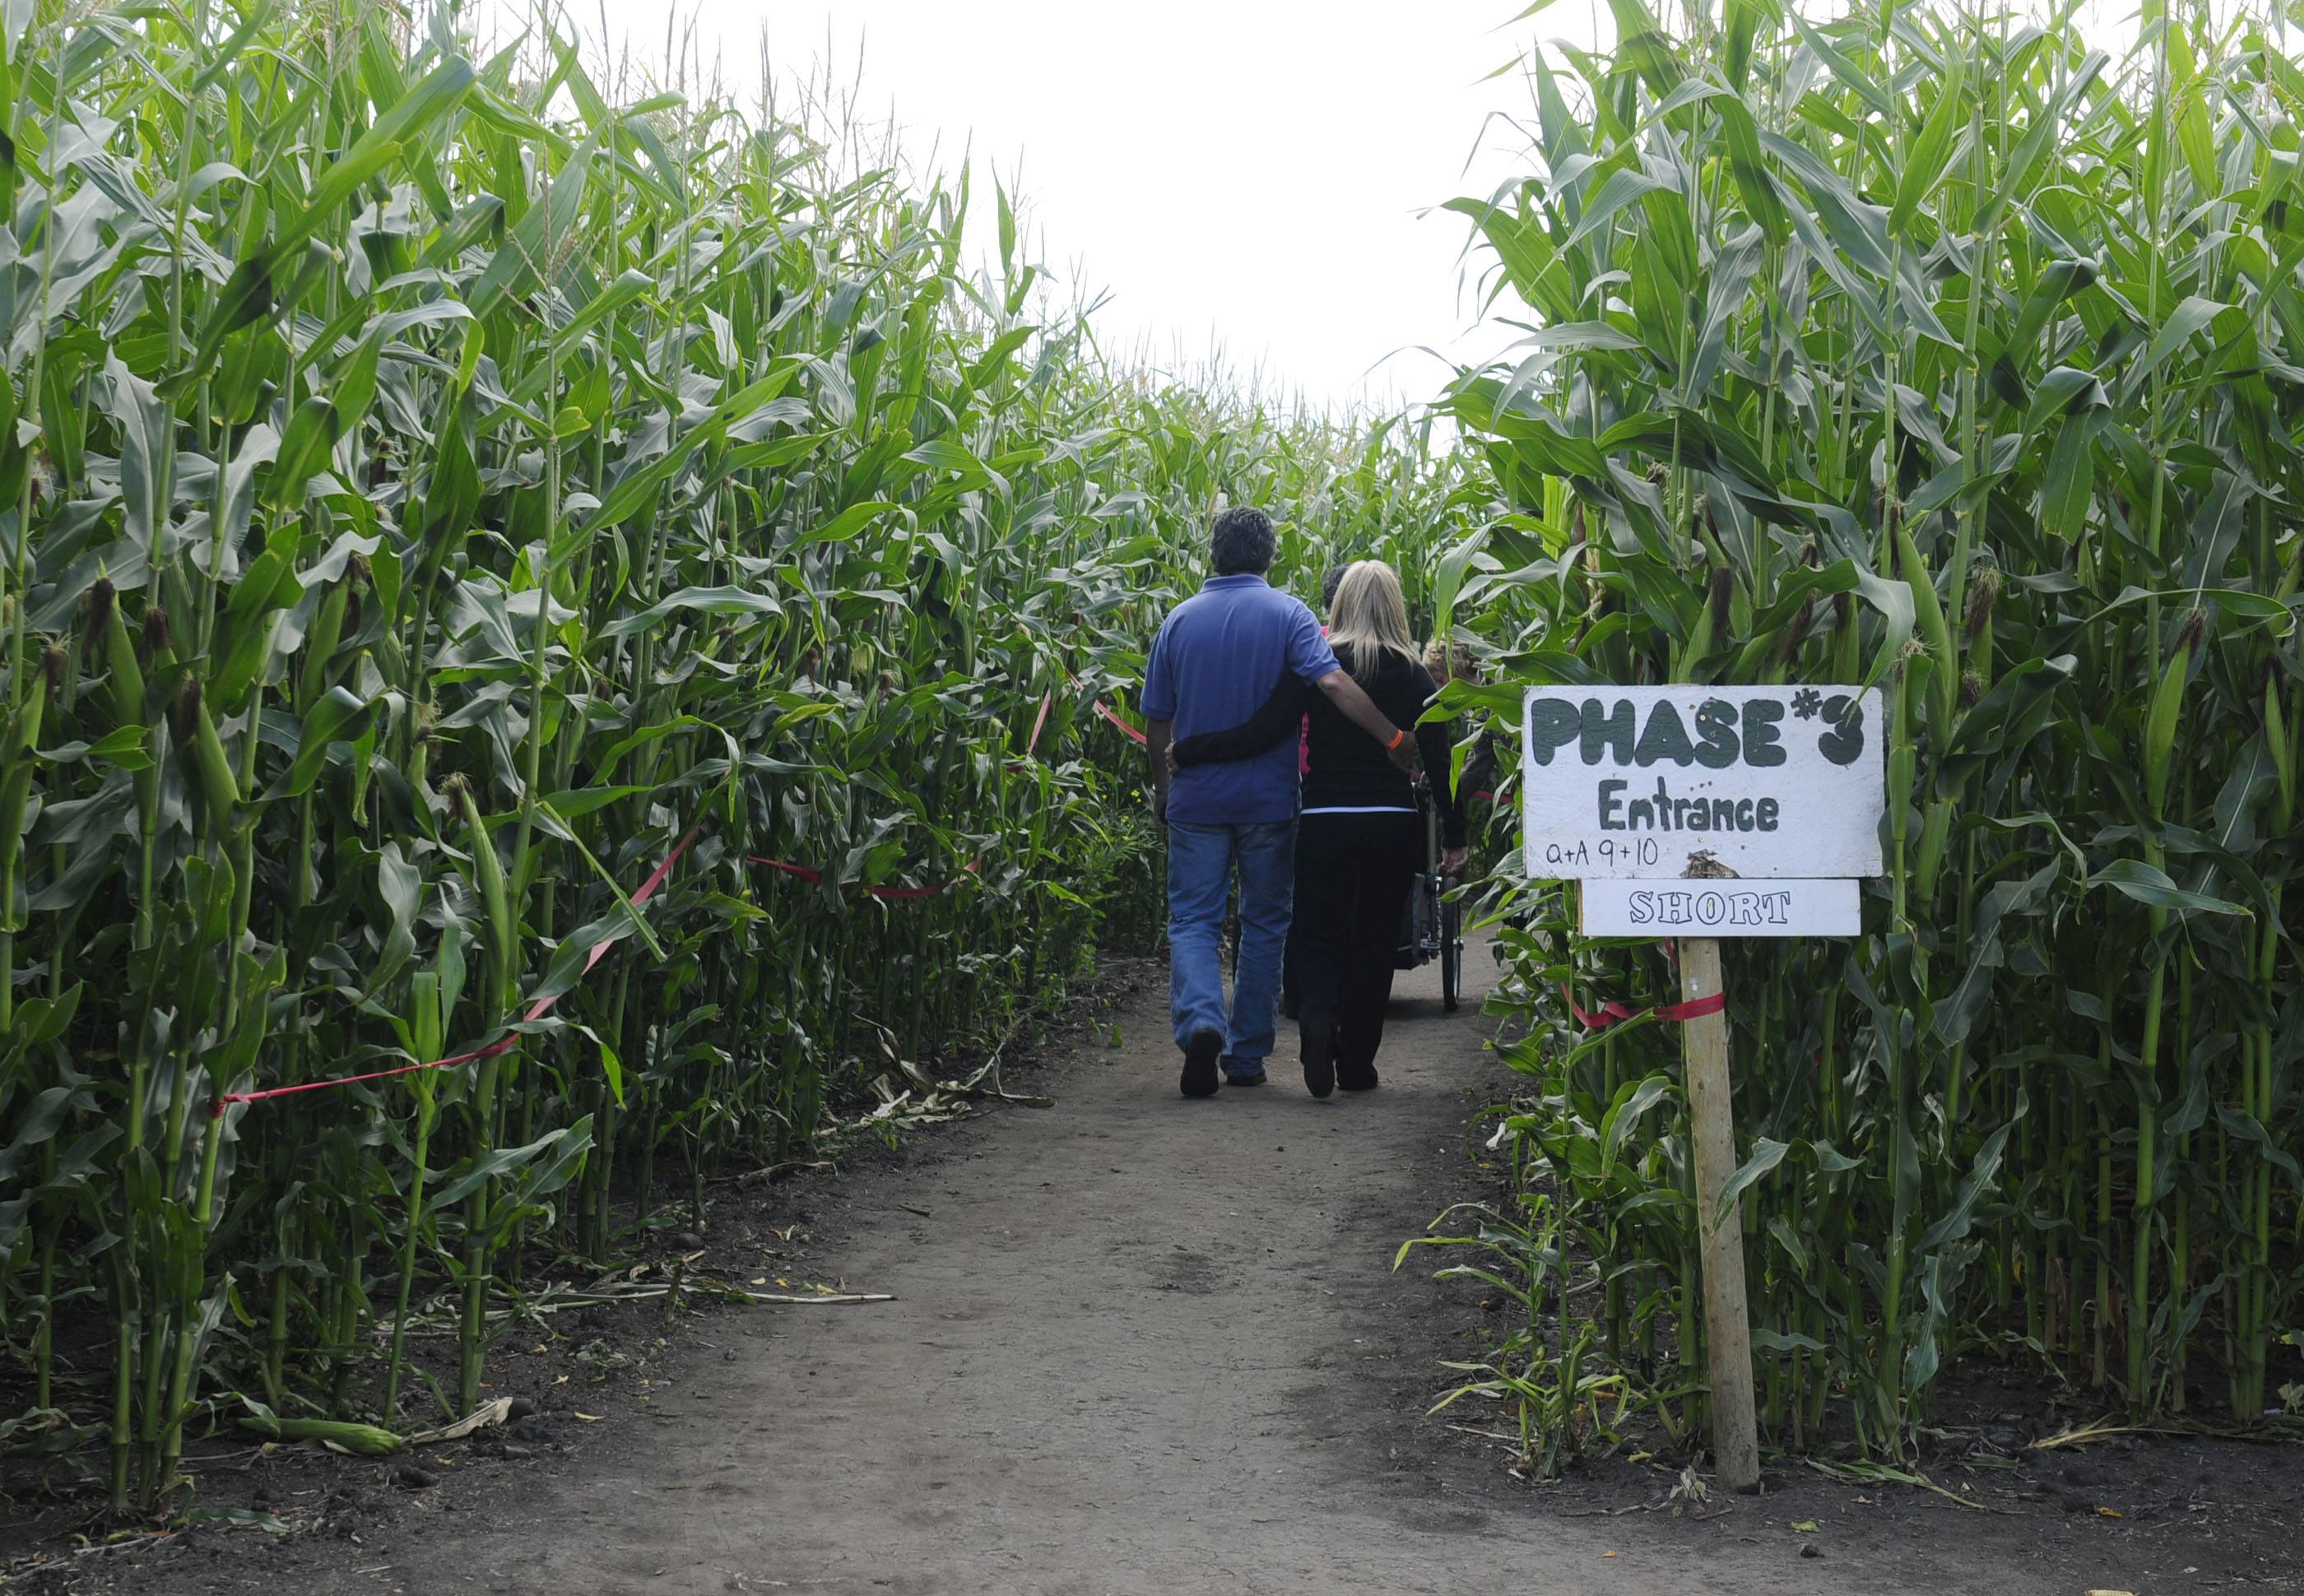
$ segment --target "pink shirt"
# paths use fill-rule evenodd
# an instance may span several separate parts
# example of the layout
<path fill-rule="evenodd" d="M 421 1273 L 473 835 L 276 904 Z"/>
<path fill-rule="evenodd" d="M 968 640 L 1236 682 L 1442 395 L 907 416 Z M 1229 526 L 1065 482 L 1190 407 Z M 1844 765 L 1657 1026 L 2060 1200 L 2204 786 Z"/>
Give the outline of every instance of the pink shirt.
<path fill-rule="evenodd" d="M 1300 749 L 1299 770 L 1300 779 L 1309 773 L 1309 715 L 1306 714 L 1300 728 Z M 1328 636 L 1328 629 L 1324 624 L 1320 629 L 1323 638 Z"/>

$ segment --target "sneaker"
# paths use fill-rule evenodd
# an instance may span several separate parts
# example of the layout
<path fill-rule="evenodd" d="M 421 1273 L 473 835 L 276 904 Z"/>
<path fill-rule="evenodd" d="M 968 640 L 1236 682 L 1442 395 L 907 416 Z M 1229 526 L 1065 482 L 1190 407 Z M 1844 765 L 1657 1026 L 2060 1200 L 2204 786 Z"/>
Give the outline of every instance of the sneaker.
<path fill-rule="evenodd" d="M 1379 1084 L 1377 1072 L 1372 1064 L 1356 1067 L 1340 1066 L 1336 1072 L 1336 1084 L 1343 1092 L 1362 1093 L 1376 1090 Z"/>
<path fill-rule="evenodd" d="M 1307 1026 L 1301 1034 L 1300 1051 L 1304 1077 L 1309 1091 L 1317 1100 L 1329 1097 L 1335 1083 L 1334 1062 L 1334 1034 L 1333 1027 Z"/>
<path fill-rule="evenodd" d="M 1180 1083 L 1182 1094 L 1189 1098 L 1204 1098 L 1215 1095 L 1218 1089 L 1218 1061 L 1224 1043 L 1223 1034 L 1212 1029 L 1204 1029 L 1191 1034 L 1184 1048 L 1185 1058 Z"/>
<path fill-rule="evenodd" d="M 1269 1078 L 1261 1061 L 1253 1062 L 1252 1067 L 1236 1064 L 1234 1060 L 1227 1059 L 1223 1061 L 1224 1084 L 1229 1085 L 1252 1087 L 1265 1085 Z"/>

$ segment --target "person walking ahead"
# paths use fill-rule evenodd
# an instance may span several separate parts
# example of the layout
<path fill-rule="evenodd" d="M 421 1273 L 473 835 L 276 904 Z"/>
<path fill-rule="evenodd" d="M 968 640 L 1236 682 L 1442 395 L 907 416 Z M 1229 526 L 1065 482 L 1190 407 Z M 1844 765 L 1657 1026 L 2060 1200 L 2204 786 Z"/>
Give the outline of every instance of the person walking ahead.
<path fill-rule="evenodd" d="M 1142 697 L 1156 816 L 1167 827 L 1171 1006 L 1175 1041 L 1185 1055 L 1180 1086 L 1187 1097 L 1207 1097 L 1217 1091 L 1220 1064 L 1235 1085 L 1260 1084 L 1275 1040 L 1280 964 L 1291 917 L 1299 790 L 1294 739 L 1272 744 L 1251 756 L 1200 764 L 1171 777 L 1167 752 L 1172 738 L 1230 728 L 1251 717 L 1283 672 L 1305 682 L 1338 719 L 1373 738 L 1403 770 L 1413 767 L 1414 744 L 1408 731 L 1393 724 L 1340 665 L 1308 607 L 1265 580 L 1275 548 L 1272 523 L 1260 511 L 1237 506 L 1216 516 L 1209 538 L 1213 577 L 1166 618 L 1152 646 Z M 1219 942 L 1234 875 L 1239 884 L 1240 941 L 1229 1015 L 1224 1001 Z"/>
<path fill-rule="evenodd" d="M 1423 852 L 1423 831 L 1413 788 L 1323 700 L 1284 674 L 1258 713 L 1233 728 L 1178 740 L 1173 760 L 1187 774 L 1208 760 L 1235 759 L 1275 742 L 1285 747 L 1309 697 L 1309 767 L 1295 855 L 1296 905 L 1302 912 L 1297 958 L 1302 1068 L 1311 1094 L 1326 1098 L 1337 1085 L 1354 1092 L 1373 1090 L 1408 890 Z M 1442 830 L 1442 872 L 1456 874 L 1466 858 L 1464 815 L 1448 781 L 1451 738 L 1444 725 L 1419 720 L 1437 688 L 1413 649 L 1398 577 L 1384 562 L 1366 560 L 1348 570 L 1330 606 L 1328 641 L 1343 667 L 1390 718 L 1415 725 Z"/>

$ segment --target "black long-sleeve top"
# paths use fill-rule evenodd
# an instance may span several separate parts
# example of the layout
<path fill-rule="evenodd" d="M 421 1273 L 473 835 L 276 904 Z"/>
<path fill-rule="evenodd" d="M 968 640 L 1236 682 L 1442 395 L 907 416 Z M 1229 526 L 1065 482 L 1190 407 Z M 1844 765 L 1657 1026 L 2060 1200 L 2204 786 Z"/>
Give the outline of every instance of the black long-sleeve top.
<path fill-rule="evenodd" d="M 1292 734 L 1308 719 L 1308 770 L 1303 781 L 1303 810 L 1416 808 L 1411 779 L 1392 763 L 1385 749 L 1343 714 L 1325 695 L 1284 671 L 1273 693 L 1249 720 L 1227 729 L 1180 739 L 1173 746 L 1179 767 L 1250 757 Z M 1437 688 L 1422 665 L 1386 651 L 1374 673 L 1360 685 L 1395 726 L 1412 727 L 1440 817 L 1444 846 L 1463 847 L 1467 832 L 1462 808 L 1448 781 L 1452 748 L 1445 724 L 1416 722 Z M 1349 646 L 1336 650 L 1348 671 L 1353 663 Z"/>

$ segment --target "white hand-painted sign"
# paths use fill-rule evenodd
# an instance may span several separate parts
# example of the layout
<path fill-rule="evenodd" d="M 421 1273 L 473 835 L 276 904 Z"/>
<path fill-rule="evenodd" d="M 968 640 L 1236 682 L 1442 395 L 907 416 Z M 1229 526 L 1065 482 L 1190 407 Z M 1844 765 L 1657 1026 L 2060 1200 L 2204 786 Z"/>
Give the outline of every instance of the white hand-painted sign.
<path fill-rule="evenodd" d="M 1524 863 L 1532 879 L 1678 878 L 1701 854 L 1734 877 L 1861 877 L 1884 874 L 1878 824 L 1884 811 L 1885 720 L 1881 692 L 1851 688 L 1670 686 L 1640 688 L 1531 688 L 1526 695 L 1523 727 Z"/>
<path fill-rule="evenodd" d="M 1845 937 L 1861 934 L 1859 883 L 1853 878 L 1808 879 L 1771 877 L 1745 880 L 1687 879 L 1681 880 L 1597 879 L 1583 882 L 1579 893 L 1582 932 L 1585 935 L 1633 937 Z"/>

